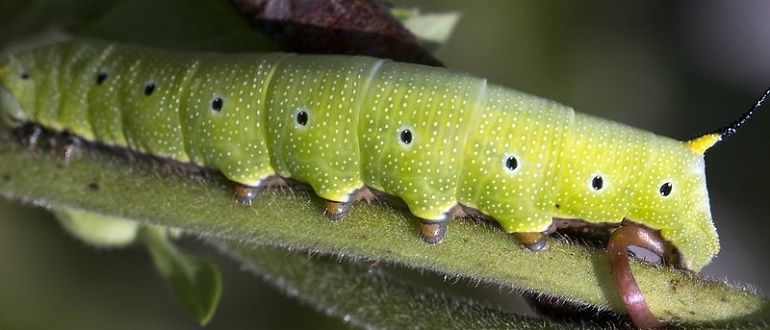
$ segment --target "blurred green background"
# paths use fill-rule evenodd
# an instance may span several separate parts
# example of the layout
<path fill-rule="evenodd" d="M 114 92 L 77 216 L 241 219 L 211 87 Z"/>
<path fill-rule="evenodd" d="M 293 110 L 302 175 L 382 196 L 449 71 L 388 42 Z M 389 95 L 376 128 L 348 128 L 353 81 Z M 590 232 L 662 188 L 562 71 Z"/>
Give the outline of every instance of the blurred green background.
<path fill-rule="evenodd" d="M 452 39 L 436 54 L 448 67 L 486 77 L 493 82 L 563 102 L 581 112 L 593 114 L 684 140 L 734 121 L 770 84 L 770 2 L 759 0 L 736 2 L 727 0 L 622 2 L 614 1 L 472 1 L 452 0 L 412 1 L 389 1 L 396 6 L 420 7 L 423 12 L 457 10 L 464 14 Z M 0 199 L 0 329 L 137 329 L 196 328 L 152 269 L 150 259 L 142 249 L 102 251 L 85 246 L 62 231 L 45 210 Z M 770 261 L 764 253 L 770 249 L 770 227 L 764 203 L 768 202 L 770 135 L 770 109 L 763 109 L 744 130 L 707 153 L 707 173 L 714 219 L 722 240 L 722 252 L 704 271 L 709 277 L 752 286 L 765 293 L 770 287 Z M 221 306 L 208 328 L 339 328 L 344 324 L 284 296 L 258 278 L 241 270 L 237 263 L 190 239 L 184 246 L 213 258 L 223 268 L 224 288 Z M 7 34 L 15 28 L 5 20 L 0 26 Z M 28 8 L 44 7 L 39 0 Z M 0 18 L 15 15 L 6 11 Z"/>

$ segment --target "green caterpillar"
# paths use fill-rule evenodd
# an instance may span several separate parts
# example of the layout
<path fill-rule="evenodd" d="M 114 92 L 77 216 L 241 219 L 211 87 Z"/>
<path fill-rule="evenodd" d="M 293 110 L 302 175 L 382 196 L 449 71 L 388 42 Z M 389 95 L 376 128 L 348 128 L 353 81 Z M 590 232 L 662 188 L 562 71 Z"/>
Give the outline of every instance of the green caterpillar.
<path fill-rule="evenodd" d="M 331 219 L 343 218 L 350 204 L 372 189 L 400 197 L 423 223 L 421 234 L 426 241 L 437 244 L 443 237 L 447 221 L 470 210 L 493 218 L 508 232 L 515 233 L 532 251 L 544 248 L 547 236 L 557 227 L 579 223 L 612 226 L 628 221 L 659 231 L 680 266 L 697 272 L 719 252 L 718 236 L 712 222 L 705 179 L 703 154 L 708 148 L 737 129 L 761 103 L 763 99 L 735 123 L 719 131 L 684 142 L 579 113 L 558 103 L 489 83 L 484 79 L 443 69 L 365 57 L 313 56 L 286 54 L 226 54 L 177 52 L 81 40 L 52 45 L 12 54 L 0 61 L 0 116 L 12 127 L 31 122 L 56 131 L 66 131 L 85 139 L 219 170 L 238 185 L 236 199 L 247 203 L 274 176 L 306 182 L 327 202 L 325 211 Z"/>

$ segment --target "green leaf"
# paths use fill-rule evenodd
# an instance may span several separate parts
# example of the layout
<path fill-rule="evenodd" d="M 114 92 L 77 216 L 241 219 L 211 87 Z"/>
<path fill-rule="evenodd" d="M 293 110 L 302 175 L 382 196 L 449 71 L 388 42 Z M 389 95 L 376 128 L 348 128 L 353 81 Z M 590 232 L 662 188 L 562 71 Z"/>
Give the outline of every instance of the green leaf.
<path fill-rule="evenodd" d="M 55 153 L 41 150 L 31 151 L 11 140 L 7 134 L 0 134 L 0 194 L 14 199 L 25 200 L 51 207 L 72 207 L 134 220 L 142 223 L 177 228 L 199 235 L 263 244 L 357 260 L 370 260 L 444 274 L 504 288 L 513 288 L 622 312 L 624 308 L 614 287 L 603 251 L 555 239 L 548 250 L 536 253 L 528 252 L 498 227 L 470 221 L 455 221 L 450 224 L 444 244 L 434 246 L 422 243 L 417 236 L 419 222 L 397 204 L 356 203 L 344 221 L 331 222 L 322 215 L 322 201 L 306 189 L 271 189 L 259 195 L 249 208 L 233 202 L 233 185 L 217 175 L 192 175 L 179 172 L 157 162 L 131 161 L 117 155 L 82 148 L 65 166 Z M 718 282 L 711 282 L 689 274 L 633 262 L 632 269 L 653 312 L 667 320 L 695 325 L 722 322 L 747 325 L 770 319 L 770 309 L 767 299 L 755 293 Z M 364 295 L 354 302 L 362 308 L 374 308 Z"/>
<path fill-rule="evenodd" d="M 169 239 L 172 233 L 169 229 L 154 226 L 144 227 L 138 222 L 118 217 L 107 216 L 86 211 L 78 210 L 64 207 L 53 209 L 62 227 L 76 237 L 86 243 L 97 247 L 110 248 L 124 247 L 134 242 L 140 234 L 146 246 L 158 271 L 168 283 L 172 291 L 179 299 L 186 310 L 200 323 L 204 325 L 210 321 L 216 310 L 221 293 L 221 277 L 218 269 L 215 264 L 201 257 L 185 253 L 177 249 Z"/>
<path fill-rule="evenodd" d="M 222 289 L 221 276 L 217 267 L 211 262 L 201 257 L 179 251 L 169 240 L 167 230 L 163 228 L 150 226 L 142 229 L 142 237 L 147 246 L 156 268 L 170 286 L 173 292 L 188 312 L 202 325 L 208 324 L 214 314 L 220 298 Z"/>
<path fill-rule="evenodd" d="M 423 47 L 432 52 L 448 41 L 461 17 L 460 12 L 450 12 L 425 14 L 421 13 L 419 9 L 391 8 L 391 13 L 405 25 L 409 31 L 415 35 L 423 46 Z"/>
<path fill-rule="evenodd" d="M 430 285 L 444 282 L 443 276 L 424 274 L 418 277 L 406 277 L 403 269 L 370 261 L 358 260 L 354 262 L 347 262 L 328 255 L 309 255 L 303 251 L 288 251 L 283 248 L 240 243 L 228 239 L 212 238 L 211 240 L 238 259 L 245 261 L 246 269 L 260 275 L 290 295 L 299 297 L 303 301 L 342 319 L 351 324 L 363 328 L 386 329 L 432 328 L 463 329 L 566 329 L 571 327 L 539 319 L 530 312 L 528 316 L 519 316 L 489 305 L 478 299 L 473 299 L 458 292 L 436 290 L 442 286 Z M 522 298 L 507 300 L 516 303 L 515 310 L 532 310 Z M 586 329 L 603 328 L 586 325 Z"/>
<path fill-rule="evenodd" d="M 79 239 L 88 244 L 98 247 L 108 247 L 115 248 L 127 246 L 134 242 L 137 236 L 140 224 L 134 221 L 127 220 L 122 218 L 106 216 L 86 211 L 67 208 L 61 208 L 53 210 L 63 228 Z"/>

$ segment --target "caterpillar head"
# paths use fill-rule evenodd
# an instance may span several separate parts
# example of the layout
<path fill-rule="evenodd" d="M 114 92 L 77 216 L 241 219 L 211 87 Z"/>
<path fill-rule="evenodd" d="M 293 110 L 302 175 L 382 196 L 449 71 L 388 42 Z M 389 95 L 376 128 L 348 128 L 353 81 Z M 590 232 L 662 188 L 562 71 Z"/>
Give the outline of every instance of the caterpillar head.
<path fill-rule="evenodd" d="M 705 175 L 705 167 L 703 153 L 693 149 L 690 144 L 668 139 L 659 139 L 657 143 L 656 151 L 651 158 L 644 176 L 636 185 L 634 194 L 635 200 L 626 218 L 639 221 L 651 227 L 660 229 L 661 236 L 672 244 L 678 254 L 678 267 L 698 271 L 707 264 L 719 251 L 719 239 L 711 215 Z"/>
<path fill-rule="evenodd" d="M 735 132 L 764 101 L 764 95 L 750 110 L 734 123 L 714 132 L 683 142 L 624 127 L 620 124 L 594 120 L 586 116 L 576 116 L 569 144 L 561 160 L 561 191 L 556 208 L 559 218 L 582 219 L 592 222 L 618 223 L 626 219 L 659 231 L 662 237 L 676 253 L 666 256 L 669 261 L 675 256 L 679 267 L 697 271 L 706 265 L 719 251 L 718 238 L 711 215 L 705 175 L 704 153 L 712 146 Z"/>
<path fill-rule="evenodd" d="M 650 223 L 661 229 L 661 236 L 673 244 L 679 253 L 681 266 L 696 271 L 705 266 L 719 251 L 718 237 L 711 216 L 705 176 L 703 154 L 712 146 L 735 133 L 755 112 L 763 103 L 770 92 L 769 88 L 757 102 L 736 121 L 711 133 L 690 140 L 661 147 L 652 162 L 647 180 L 643 180 L 640 188 L 641 192 L 658 189 L 661 198 L 652 198 L 641 205 L 653 205 L 648 209 L 637 209 L 635 214 L 642 218 L 651 219 Z M 648 193 L 639 196 L 652 196 Z M 680 219 L 676 220 L 677 215 Z"/>
<path fill-rule="evenodd" d="M 707 264 L 719 250 L 718 238 L 712 221 L 706 184 L 703 151 L 696 150 L 695 145 L 705 150 L 707 141 L 689 144 L 643 131 L 629 128 L 617 123 L 595 120 L 586 116 L 576 116 L 570 142 L 561 161 L 562 173 L 560 195 L 557 202 L 557 218 L 580 219 L 596 223 L 619 223 L 626 220 L 660 231 L 662 237 L 675 247 L 678 254 L 679 267 L 698 270 Z"/>

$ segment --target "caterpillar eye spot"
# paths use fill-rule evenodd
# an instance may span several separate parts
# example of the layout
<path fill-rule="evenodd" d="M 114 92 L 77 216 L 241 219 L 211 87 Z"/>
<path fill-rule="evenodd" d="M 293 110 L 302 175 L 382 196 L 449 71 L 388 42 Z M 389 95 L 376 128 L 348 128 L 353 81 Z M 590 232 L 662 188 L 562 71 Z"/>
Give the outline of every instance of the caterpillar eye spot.
<path fill-rule="evenodd" d="M 223 102 L 222 98 L 216 97 L 211 102 L 211 107 L 213 111 L 219 112 L 223 107 Z"/>
<path fill-rule="evenodd" d="M 411 143 L 413 138 L 412 133 L 409 129 L 405 129 L 401 131 L 400 136 L 400 140 L 405 144 L 409 144 Z"/>
<path fill-rule="evenodd" d="M 149 96 L 154 92 L 156 86 L 154 82 L 150 81 L 144 87 L 144 95 Z"/>
<path fill-rule="evenodd" d="M 297 116 L 296 120 L 298 124 L 302 126 L 306 126 L 308 122 L 308 113 L 305 111 L 301 111 L 297 113 Z"/>
<path fill-rule="evenodd" d="M 659 188 L 659 192 L 662 196 L 666 197 L 670 195 L 672 191 L 673 186 L 671 182 L 666 182 Z"/>
<path fill-rule="evenodd" d="M 516 169 L 518 166 L 518 162 L 515 156 L 510 156 L 506 159 L 505 164 L 508 170 L 512 171 Z"/>
<path fill-rule="evenodd" d="M 30 78 L 30 74 L 28 72 L 24 71 L 20 73 L 20 78 L 23 80 L 28 80 Z"/>
<path fill-rule="evenodd" d="M 603 185 L 603 179 L 601 176 L 597 175 L 592 179 L 591 186 L 593 189 L 598 191 L 598 190 L 602 189 Z"/>
<path fill-rule="evenodd" d="M 97 85 L 101 85 L 106 81 L 107 77 L 107 73 L 105 72 L 101 72 L 99 73 L 98 74 L 96 80 Z"/>

